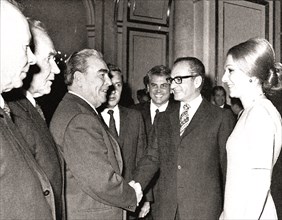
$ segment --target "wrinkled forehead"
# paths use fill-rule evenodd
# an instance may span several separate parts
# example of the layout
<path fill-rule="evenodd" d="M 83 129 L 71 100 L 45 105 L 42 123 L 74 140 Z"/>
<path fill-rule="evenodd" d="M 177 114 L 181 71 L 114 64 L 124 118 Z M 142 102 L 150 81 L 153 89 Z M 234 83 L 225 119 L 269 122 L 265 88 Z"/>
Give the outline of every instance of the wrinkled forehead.
<path fill-rule="evenodd" d="M 103 72 L 109 72 L 109 70 L 104 60 L 101 58 L 97 56 L 92 56 L 90 57 L 89 57 L 87 61 L 88 65 L 88 71 L 100 73 L 99 72 L 105 73 Z"/>
<path fill-rule="evenodd" d="M 122 73 L 118 71 L 110 71 L 110 75 L 111 79 L 115 79 L 117 81 L 122 81 Z"/>
<path fill-rule="evenodd" d="M 166 83 L 167 81 L 166 80 L 167 76 L 159 75 L 151 75 L 153 76 L 149 77 L 151 84 L 152 82 L 155 83 Z"/>
<path fill-rule="evenodd" d="M 180 76 L 190 74 L 188 75 L 193 75 L 191 66 L 189 62 L 178 62 L 180 63 L 176 63 L 173 67 L 172 70 L 172 74 L 170 75 L 175 76 Z M 190 71 L 191 73 L 191 74 L 189 73 Z"/>
<path fill-rule="evenodd" d="M 39 52 L 44 51 L 45 51 L 53 55 L 56 55 L 56 53 L 53 42 L 49 36 L 48 35 L 48 34 L 40 30 L 36 30 L 35 32 L 33 29 L 32 34 L 35 47 L 35 52 L 41 53 Z"/>

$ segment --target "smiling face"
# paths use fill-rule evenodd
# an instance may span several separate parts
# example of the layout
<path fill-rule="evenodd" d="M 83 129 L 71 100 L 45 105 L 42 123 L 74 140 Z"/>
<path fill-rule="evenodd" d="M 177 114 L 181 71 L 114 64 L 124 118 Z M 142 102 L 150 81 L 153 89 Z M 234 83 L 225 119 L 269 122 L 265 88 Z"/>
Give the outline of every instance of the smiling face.
<path fill-rule="evenodd" d="M 166 77 L 166 76 L 151 75 L 149 80 L 148 87 L 148 91 L 152 100 L 152 101 L 155 105 L 159 107 L 164 104 L 169 100 L 170 94 L 170 86 L 168 82 L 167 84 Z"/>
<path fill-rule="evenodd" d="M 118 71 L 111 71 L 112 78 L 111 79 L 112 84 L 110 93 L 108 97 L 108 106 L 109 108 L 113 108 L 119 103 L 121 96 L 123 85 L 121 73 Z"/>
<path fill-rule="evenodd" d="M 230 96 L 233 97 L 239 98 L 243 95 L 248 93 L 250 85 L 250 77 L 239 68 L 238 63 L 234 61 L 231 55 L 228 55 L 226 59 L 225 66 L 225 71 L 222 80 L 225 84 L 226 83 L 230 91 Z"/>
<path fill-rule="evenodd" d="M 175 81 L 172 82 L 171 87 L 172 90 L 174 95 L 174 99 L 179 101 L 186 102 L 192 101 L 195 98 L 199 95 L 200 95 L 200 91 L 199 87 L 201 86 L 201 82 L 202 82 L 201 76 L 196 76 L 198 77 L 194 77 L 182 79 L 182 83 L 180 84 L 176 84 Z M 175 64 L 172 69 L 171 77 L 174 78 L 178 76 L 197 75 L 197 74 L 192 72 L 190 65 L 186 62 L 180 62 L 176 64 Z"/>
<path fill-rule="evenodd" d="M 91 103 L 95 108 L 99 107 L 102 103 L 106 102 L 106 98 L 108 89 L 110 85 L 112 85 L 111 81 L 108 75 L 108 69 L 106 63 L 101 59 L 95 57 L 91 57 L 89 58 L 88 59 L 88 65 L 87 72 L 85 73 L 80 73 L 78 72 L 79 75 L 82 94 L 81 95 Z"/>
<path fill-rule="evenodd" d="M 39 73 L 34 73 L 30 86 L 29 90 L 33 97 L 38 97 L 42 96 L 51 92 L 51 88 L 52 82 L 55 78 L 55 74 L 59 74 L 61 72 L 60 71 L 55 61 L 54 57 L 56 53 L 53 44 L 51 40 L 46 34 L 41 31 L 36 31 L 38 32 L 33 32 L 37 42 L 36 45 L 35 51 L 35 55 L 37 59 L 37 61 L 36 65 L 38 65 L 39 69 Z"/>
<path fill-rule="evenodd" d="M 1 38 L 1 56 L 1 85 L 0 92 L 4 92 L 9 91 L 14 88 L 22 87 L 22 80 L 25 78 L 30 65 L 34 64 L 36 62 L 36 58 L 30 49 L 29 44 L 31 37 L 27 20 L 26 19 L 19 10 L 9 3 L 4 0 L 1 4 Z"/>
<path fill-rule="evenodd" d="M 226 97 L 224 91 L 220 90 L 216 90 L 218 91 L 215 91 L 214 97 L 214 101 L 217 106 L 221 106 L 225 104 Z"/>

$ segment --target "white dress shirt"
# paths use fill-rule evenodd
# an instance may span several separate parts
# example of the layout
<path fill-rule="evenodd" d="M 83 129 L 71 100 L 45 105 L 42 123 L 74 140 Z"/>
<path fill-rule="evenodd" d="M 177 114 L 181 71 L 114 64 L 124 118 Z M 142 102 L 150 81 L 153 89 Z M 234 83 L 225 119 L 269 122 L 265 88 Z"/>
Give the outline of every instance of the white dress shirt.
<path fill-rule="evenodd" d="M 166 109 L 168 105 L 169 101 L 168 101 L 159 107 L 155 105 L 152 101 L 152 99 L 150 105 L 150 110 L 151 120 L 152 124 L 153 124 L 156 113 L 156 110 L 159 109 L 159 112 L 164 112 Z"/>
<path fill-rule="evenodd" d="M 120 111 L 118 105 L 117 105 L 112 109 L 114 113 L 113 112 L 113 116 L 115 120 L 115 124 L 118 135 L 120 134 Z M 108 110 L 110 110 L 109 108 L 105 108 L 101 113 L 102 117 L 103 117 L 104 121 L 107 125 L 109 128 L 110 116 L 108 113 Z"/>
<path fill-rule="evenodd" d="M 0 95 L 0 108 L 4 109 L 4 104 L 5 106 L 4 100 L 1 94 Z"/>
<path fill-rule="evenodd" d="M 183 110 L 183 108 L 184 104 L 188 104 L 190 107 L 188 111 L 189 119 L 188 125 L 190 123 L 192 119 L 200 105 L 203 99 L 201 95 L 199 95 L 199 96 L 195 98 L 195 99 L 188 103 L 182 102 L 180 104 L 180 108 L 179 117 L 182 114 Z"/>
<path fill-rule="evenodd" d="M 29 100 L 34 107 L 36 107 L 36 101 L 32 95 L 29 91 L 25 91 L 25 95 L 28 100 Z"/>

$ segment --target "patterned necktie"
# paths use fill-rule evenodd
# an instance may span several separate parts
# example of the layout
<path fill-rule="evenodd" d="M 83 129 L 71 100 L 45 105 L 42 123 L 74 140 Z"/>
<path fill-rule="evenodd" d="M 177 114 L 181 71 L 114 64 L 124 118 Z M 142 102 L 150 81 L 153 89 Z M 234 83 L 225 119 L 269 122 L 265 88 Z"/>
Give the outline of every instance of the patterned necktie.
<path fill-rule="evenodd" d="M 7 114 L 10 119 L 11 117 L 11 111 L 7 103 L 5 102 L 4 101 L 4 106 L 3 111 Z"/>
<path fill-rule="evenodd" d="M 40 106 L 36 103 L 35 107 L 38 112 L 45 122 L 45 117 L 43 112 Z"/>
<path fill-rule="evenodd" d="M 183 109 L 184 110 L 180 116 L 180 136 L 182 136 L 182 134 L 183 134 L 185 130 L 188 125 L 189 121 L 189 116 L 188 111 L 190 107 L 188 104 L 184 104 Z"/>
<path fill-rule="evenodd" d="M 108 110 L 108 114 L 110 115 L 109 128 L 110 131 L 113 136 L 117 139 L 118 137 L 117 129 L 116 128 L 114 116 L 113 117 L 114 111 L 112 110 Z"/>

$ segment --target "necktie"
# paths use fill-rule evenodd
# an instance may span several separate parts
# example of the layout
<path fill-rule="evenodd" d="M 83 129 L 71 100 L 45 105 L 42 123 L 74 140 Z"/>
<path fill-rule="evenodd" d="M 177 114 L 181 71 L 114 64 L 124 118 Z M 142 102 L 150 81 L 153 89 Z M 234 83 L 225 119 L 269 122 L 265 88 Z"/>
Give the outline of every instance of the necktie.
<path fill-rule="evenodd" d="M 156 118 L 159 113 L 159 109 L 156 109 L 155 112 L 155 116 L 154 116 L 152 124 L 153 124 Z"/>
<path fill-rule="evenodd" d="M 155 113 L 156 117 L 159 112 L 159 109 L 156 109 L 155 111 L 156 115 Z"/>
<path fill-rule="evenodd" d="M 188 111 L 190 107 L 188 104 L 184 104 L 183 109 L 184 110 L 180 116 L 180 136 L 182 136 L 182 134 L 183 134 L 185 130 L 188 125 L 189 121 L 189 118 Z"/>
<path fill-rule="evenodd" d="M 45 117 L 43 112 L 40 106 L 36 103 L 36 106 L 35 107 L 38 112 L 43 119 L 44 121 L 45 119 Z"/>
<path fill-rule="evenodd" d="M 117 139 L 118 137 L 117 128 L 116 130 L 115 120 L 113 115 L 114 111 L 112 110 L 108 110 L 108 114 L 110 115 L 109 128 L 110 131 L 113 136 Z"/>
<path fill-rule="evenodd" d="M 4 106 L 3 111 L 7 114 L 10 119 L 11 117 L 11 111 L 7 103 L 5 102 L 4 101 Z"/>

